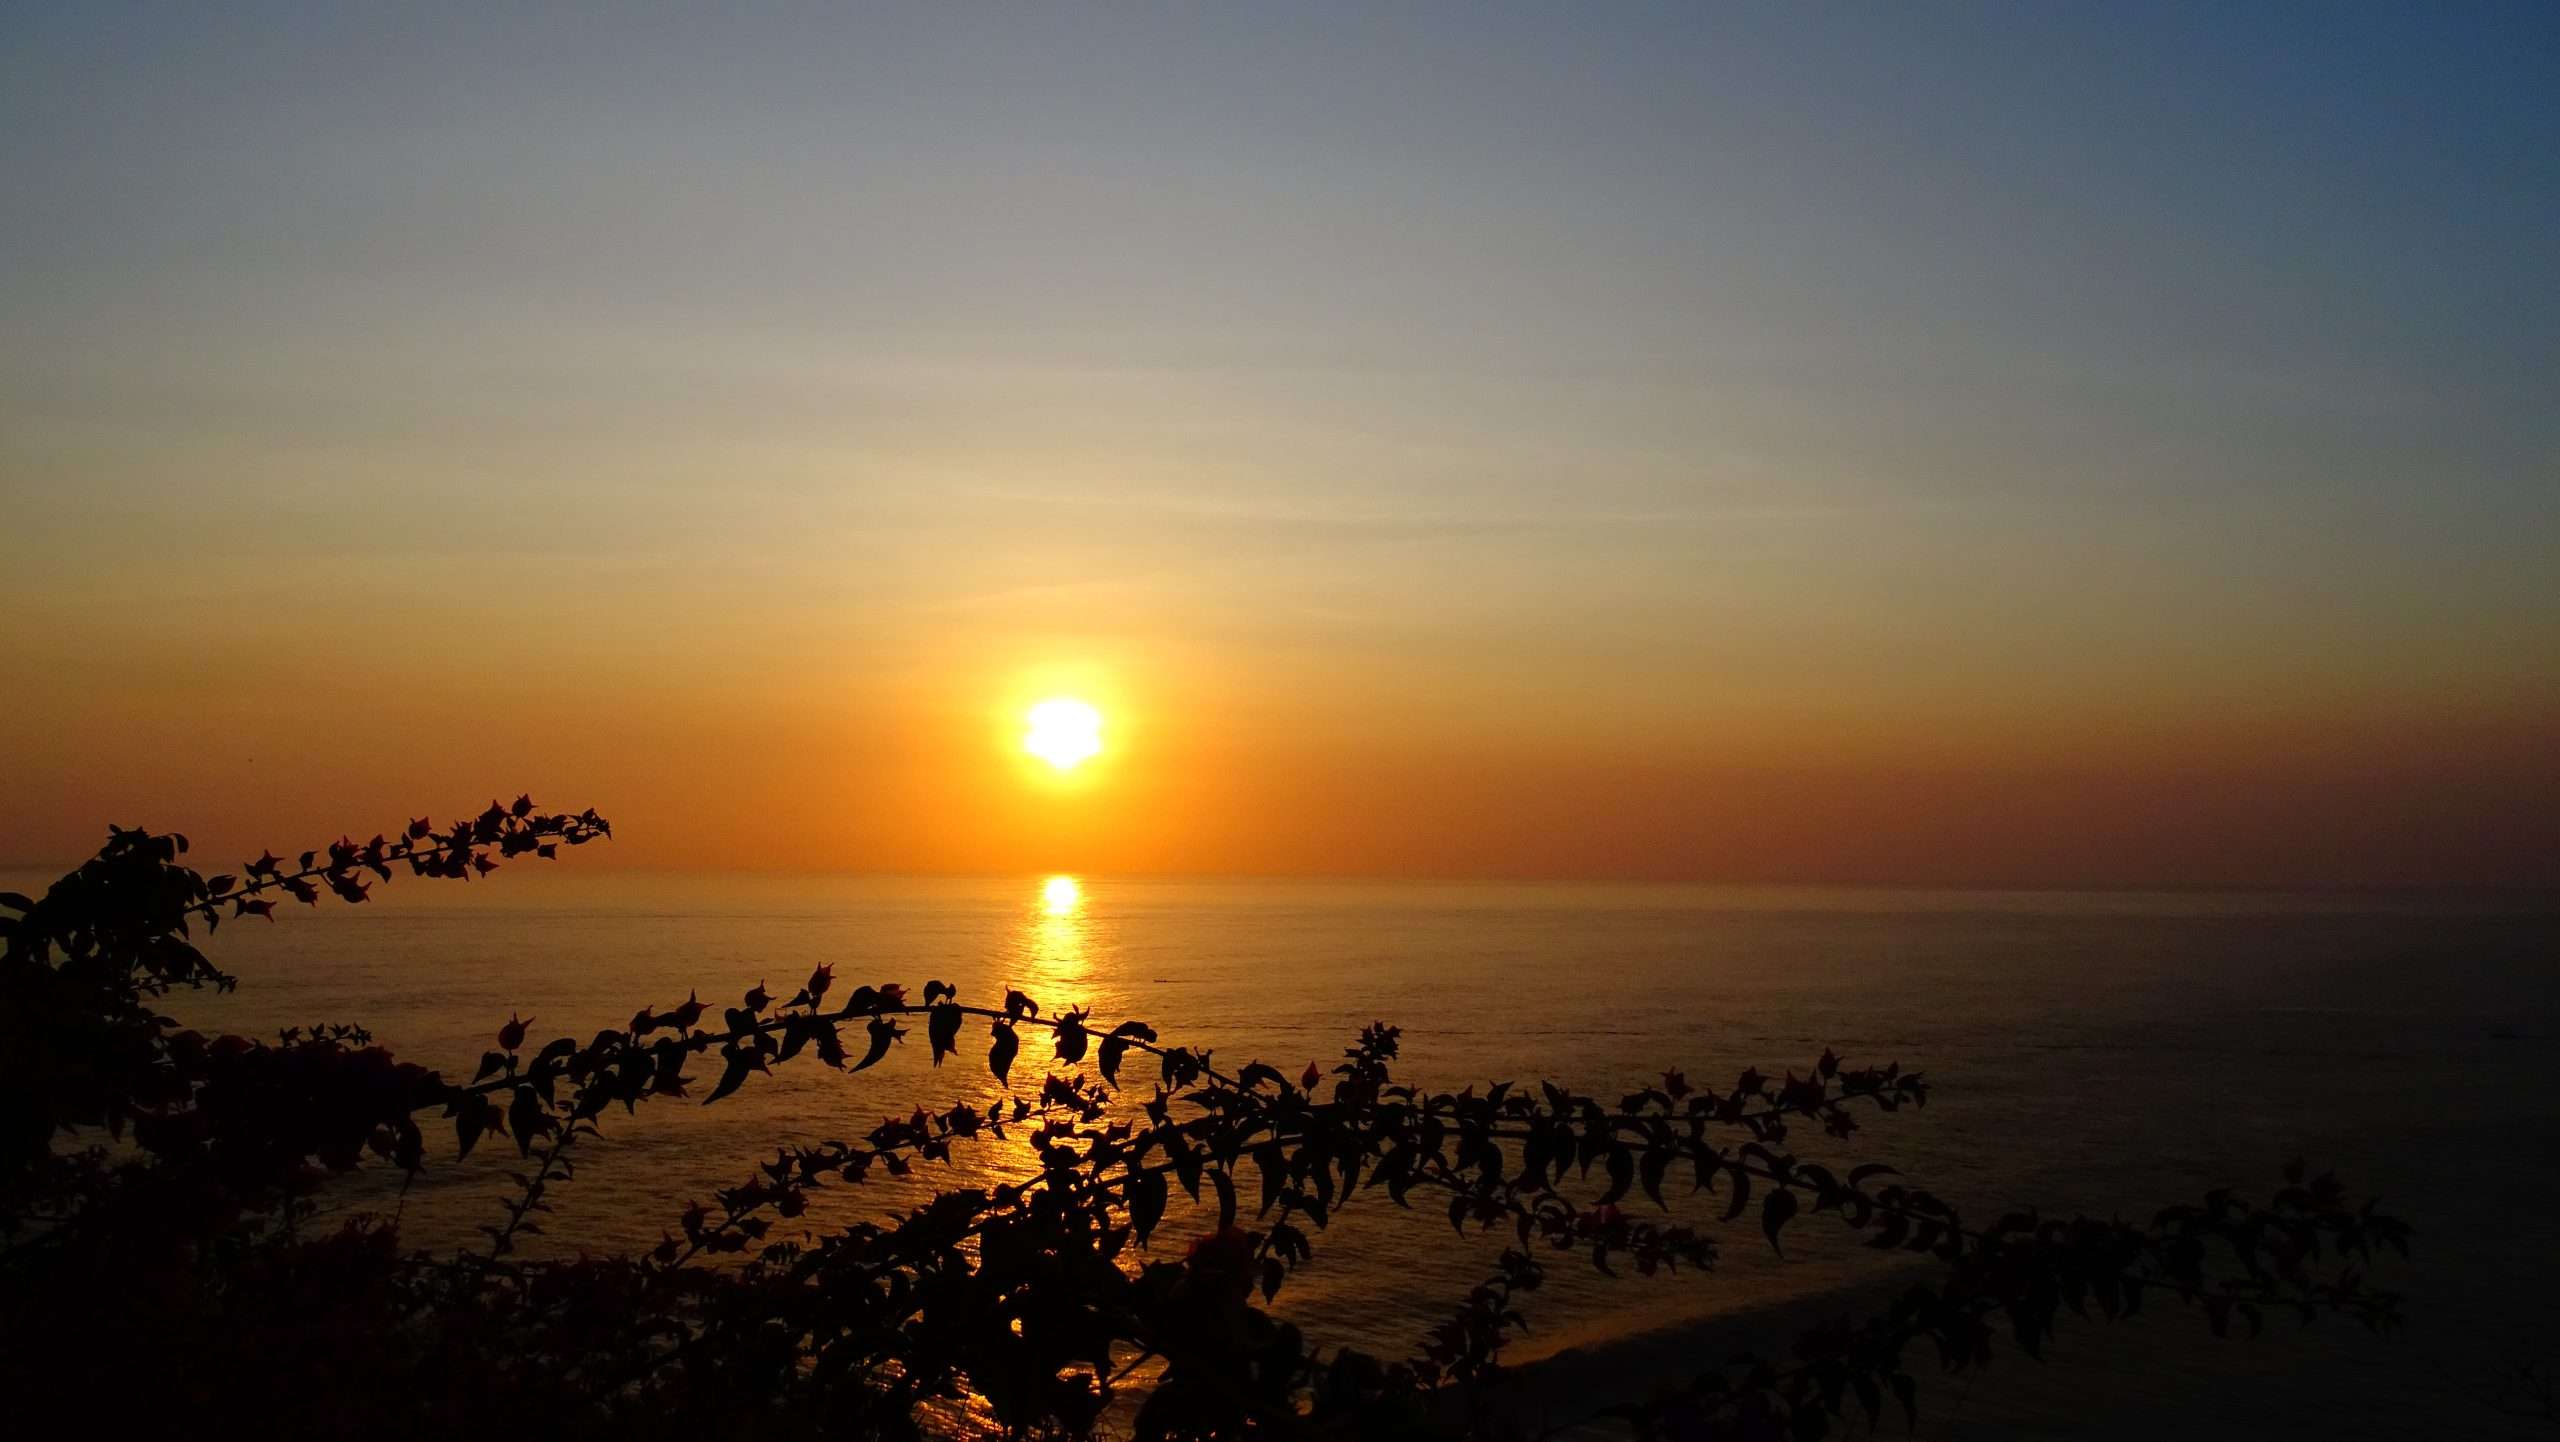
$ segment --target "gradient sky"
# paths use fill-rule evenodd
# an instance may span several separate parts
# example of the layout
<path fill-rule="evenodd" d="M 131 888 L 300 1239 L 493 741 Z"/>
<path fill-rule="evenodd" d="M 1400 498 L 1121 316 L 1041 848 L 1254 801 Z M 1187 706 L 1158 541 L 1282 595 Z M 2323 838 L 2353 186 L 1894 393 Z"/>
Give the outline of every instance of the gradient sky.
<path fill-rule="evenodd" d="M 616 818 L 616 862 L 668 866 L 2145 884 L 2560 882 L 2560 7 L 2544 5 L 902 7 L 682 15 L 636 8 L 10 5 L 0 48 L 0 860 L 67 860 L 119 820 L 280 849 L 523 790 Z M 1114 749 L 1068 787 L 1041 782 L 1010 749 L 1012 716 L 1053 689 L 1102 703 Z"/>

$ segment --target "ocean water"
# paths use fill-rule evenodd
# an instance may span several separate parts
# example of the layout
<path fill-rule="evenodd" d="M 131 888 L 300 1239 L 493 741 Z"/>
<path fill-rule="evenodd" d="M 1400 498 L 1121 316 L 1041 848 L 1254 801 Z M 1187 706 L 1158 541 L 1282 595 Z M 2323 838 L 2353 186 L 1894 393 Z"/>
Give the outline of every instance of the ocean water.
<path fill-rule="evenodd" d="M 224 925 L 209 950 L 243 984 L 232 997 L 178 995 L 168 1009 L 192 1026 L 259 1033 L 320 1021 L 359 1021 L 401 1055 L 466 1077 L 512 1011 L 535 1019 L 534 1036 L 589 1034 L 693 993 L 722 1006 L 759 981 L 785 996 L 821 961 L 851 984 L 946 979 L 980 1003 L 1018 986 L 1050 1009 L 1086 1004 L 1102 1022 L 1142 1017 L 1172 1041 L 1212 1047 L 1221 1065 L 1327 1063 L 1373 1018 L 1404 1028 L 1404 1078 L 1440 1085 L 1548 1076 L 1606 1093 L 1682 1067 L 1694 1080 L 1805 1066 L 1822 1051 L 1925 1070 L 1939 1088 L 1927 1109 L 1872 1116 L 1848 1149 L 1805 1139 L 1805 1154 L 1887 1162 L 1973 1211 L 2021 1205 L 2139 1215 L 2221 1184 L 2262 1192 L 2296 1155 L 2382 1197 L 2419 1227 L 2416 1262 L 2379 1275 L 2408 1294 L 2412 1326 L 2385 1344 L 2334 1324 L 2215 1344 L 2192 1316 L 2067 1330 L 2054 1360 L 1924 1389 L 1924 1436 L 2287 1436 L 2550 1435 L 2503 1379 L 2518 1365 L 2560 1363 L 2560 1233 L 2551 1199 L 2560 1161 L 2560 900 L 2512 896 L 2125 894 L 1129 881 L 1089 877 L 1065 900 L 1034 878 L 943 880 L 728 878 L 585 873 L 519 866 L 470 887 L 401 881 L 368 903 Z M 1561 1253 L 1529 1311 L 1523 1414 L 1568 1421 L 1629 1387 L 1640 1391 L 1870 1297 L 1898 1274 L 1821 1218 L 1803 1219 L 1781 1261 L 1739 1224 L 1711 1275 L 1610 1281 Z M 855 1135 L 889 1115 L 998 1093 L 974 1027 L 954 1062 L 934 1069 L 920 1035 L 876 1069 L 848 1077 L 803 1060 L 713 1106 L 661 1103 L 609 1122 L 555 1202 L 552 1244 L 615 1248 L 653 1244 L 689 1200 L 744 1178 L 775 1143 Z M 1491 1265 L 1499 1240 L 1457 1241 L 1437 1207 L 1401 1213 L 1378 1194 L 1341 1212 L 1280 1305 L 1323 1340 L 1403 1356 Z M 496 1214 L 514 1149 L 498 1138 L 458 1163 L 448 1141 L 414 1189 L 377 1173 L 344 1188 L 338 1206 L 398 1212 L 413 1241 L 460 1244 Z M 1020 1143 L 964 1153 L 949 1174 L 833 1192 L 813 1224 L 913 1203 L 924 1185 L 1027 1171 Z M 1036 1086 L 1047 1047 L 1033 1036 L 1015 1079 Z M 1178 1193 L 1160 1248 L 1192 1234 Z"/>

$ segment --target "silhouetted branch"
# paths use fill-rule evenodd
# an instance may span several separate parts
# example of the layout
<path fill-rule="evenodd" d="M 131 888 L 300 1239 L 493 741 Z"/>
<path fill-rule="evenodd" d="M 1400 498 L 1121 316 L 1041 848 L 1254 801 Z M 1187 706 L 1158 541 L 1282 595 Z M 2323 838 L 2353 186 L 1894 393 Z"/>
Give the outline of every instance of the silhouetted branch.
<path fill-rule="evenodd" d="M 206 880 L 180 864 L 185 838 L 124 830 L 41 900 L 0 894 L 0 1223 L 15 1241 L 0 1257 L 0 1363 L 20 1385 L 161 1387 L 175 1412 L 259 1409 L 279 1431 L 347 1431 L 344 1377 L 409 1379 L 433 1426 L 692 1436 L 754 1415 L 760 1434 L 911 1436 L 925 1410 L 969 1396 L 1019 1435 L 1087 1436 L 1119 1389 L 1144 1376 L 1140 1436 L 1479 1435 L 1502 1425 L 1493 1385 L 1550 1251 L 1649 1276 L 1712 1270 L 1717 1237 L 1673 1211 L 1683 1194 L 1781 1250 L 1801 1218 L 1828 1213 L 1869 1247 L 1930 1269 L 1876 1317 L 1813 1329 L 1784 1366 L 1748 1359 L 1705 1369 L 1685 1392 L 1608 1412 L 1643 1435 L 1813 1436 L 1894 1402 L 1917 1415 L 1907 1349 L 1925 1343 L 1948 1372 L 1982 1366 L 1998 1333 L 2036 1354 L 2064 1312 L 2115 1319 L 2164 1296 L 2255 1332 L 2270 1309 L 2392 1326 L 2398 1302 L 2362 1276 L 2377 1250 L 2406 1252 L 2407 1227 L 2296 1165 L 2263 1205 L 2222 1190 L 2138 1224 L 2014 1212 L 1983 1225 L 1881 1164 L 1806 1159 L 1787 1147 L 1805 1125 L 1843 1149 L 1862 1136 L 1860 1117 L 1926 1105 L 1931 1083 L 1898 1065 L 1854 1067 L 1827 1050 L 1798 1073 L 1745 1070 L 1726 1089 L 1693 1088 L 1684 1074 L 1605 1100 L 1553 1082 L 1433 1091 L 1395 1082 L 1398 1029 L 1366 1026 L 1333 1066 L 1291 1076 L 1257 1061 L 1229 1073 L 1135 1018 L 1108 1027 L 1009 990 L 998 1007 L 964 1003 L 948 983 L 860 985 L 835 1005 L 831 964 L 781 1000 L 759 983 L 728 1007 L 689 998 L 591 1036 L 532 1041 L 529 1020 L 509 1016 L 466 1084 L 398 1060 L 353 1025 L 287 1031 L 270 1043 L 184 1031 L 151 1004 L 176 987 L 234 984 L 187 941 L 191 922 L 273 913 L 276 897 L 354 901 L 397 872 L 454 880 L 611 834 L 594 812 L 541 815 L 526 797 L 440 831 L 427 822 Z M 523 1257 L 578 1142 L 611 1107 L 693 1095 L 695 1058 L 718 1058 L 705 1106 L 804 1056 L 851 1074 L 889 1060 L 918 1021 L 934 1065 L 975 1046 L 1010 1097 L 888 1117 L 860 1138 L 781 1148 L 748 1179 L 694 1204 L 646 1255 Z M 1270 1308 L 1340 1210 L 1365 1193 L 1443 1204 L 1455 1238 L 1508 1229 L 1498 1264 L 1404 1360 L 1318 1353 Z M 439 1107 L 461 1156 L 495 1133 L 531 1162 L 479 1255 L 401 1255 L 388 1228 L 359 1220 L 324 1233 L 312 1196 L 371 1157 L 416 1174 L 429 1154 L 418 1114 Z M 825 1187 L 896 1174 L 1020 1132 L 1037 1168 L 992 1186 L 950 1186 L 900 1216 L 781 1233 Z M 1202 1219 L 1187 1246 L 1157 1249 L 1177 1189 Z M 96 1368 L 140 1346 L 151 1367 L 110 1379 Z M 1029 1082 L 1025 1037 L 1048 1042 L 1039 1082 Z M 306 1354 L 332 1358 L 328 1378 L 291 1373 Z M 118 1146 L 57 1147 L 98 1131 Z"/>

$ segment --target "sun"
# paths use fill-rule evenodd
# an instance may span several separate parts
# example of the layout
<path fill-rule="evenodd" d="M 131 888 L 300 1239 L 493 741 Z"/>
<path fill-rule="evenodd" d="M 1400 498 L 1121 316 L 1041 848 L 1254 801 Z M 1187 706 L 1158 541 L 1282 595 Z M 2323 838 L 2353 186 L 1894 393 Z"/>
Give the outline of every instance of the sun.
<path fill-rule="evenodd" d="M 1103 719 L 1096 707 L 1077 699 L 1061 697 L 1044 700 L 1032 706 L 1026 714 L 1027 728 L 1022 742 L 1025 751 L 1041 759 L 1060 772 L 1071 771 L 1103 750 L 1101 735 Z"/>
<path fill-rule="evenodd" d="M 1081 885 L 1075 877 L 1061 874 L 1048 877 L 1042 885 L 1042 909 L 1051 917 L 1065 916 L 1075 911 L 1081 902 L 1083 893 Z"/>

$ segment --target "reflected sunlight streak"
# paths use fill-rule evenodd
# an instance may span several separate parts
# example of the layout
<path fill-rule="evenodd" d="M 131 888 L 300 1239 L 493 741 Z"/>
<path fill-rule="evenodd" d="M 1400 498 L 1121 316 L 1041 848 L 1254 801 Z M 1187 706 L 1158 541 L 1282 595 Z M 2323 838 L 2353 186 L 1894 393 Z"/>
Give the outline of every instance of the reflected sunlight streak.
<path fill-rule="evenodd" d="M 1040 885 L 1037 904 L 1022 930 L 1021 950 L 1037 981 L 1044 983 L 1063 983 L 1082 980 L 1089 961 L 1083 887 L 1076 877 L 1062 874 L 1050 876 Z"/>

